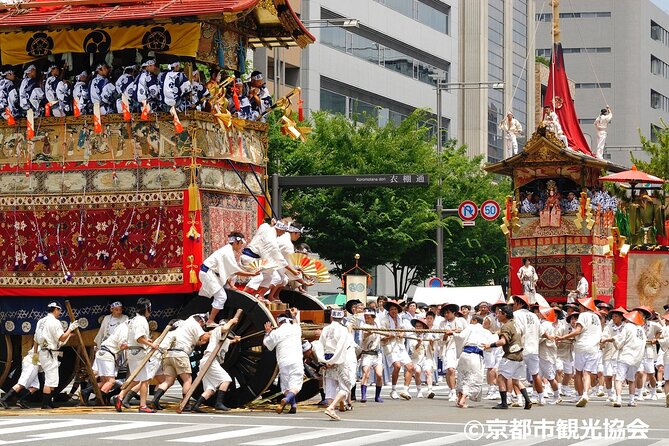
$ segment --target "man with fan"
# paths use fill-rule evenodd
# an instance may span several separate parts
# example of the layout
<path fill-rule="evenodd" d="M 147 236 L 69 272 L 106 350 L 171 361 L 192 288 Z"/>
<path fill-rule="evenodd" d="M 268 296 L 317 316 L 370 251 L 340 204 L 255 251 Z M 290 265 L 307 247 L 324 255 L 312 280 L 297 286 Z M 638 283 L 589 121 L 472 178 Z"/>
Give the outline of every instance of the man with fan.
<path fill-rule="evenodd" d="M 292 258 L 295 251 L 294 243 L 299 239 L 304 229 L 302 225 L 294 221 L 285 219 L 279 223 L 287 224 L 287 229 L 281 236 L 277 236 L 277 242 L 281 253 L 286 261 L 287 265 L 298 271 L 298 274 L 293 274 L 287 271 L 286 267 L 274 270 L 270 286 L 269 301 L 278 300 L 279 293 L 291 280 L 299 283 L 307 287 L 313 285 L 313 281 L 306 281 L 299 272 L 299 267 L 293 263 Z"/>
<path fill-rule="evenodd" d="M 245 276 L 249 277 L 258 275 L 260 271 L 246 271 L 238 263 L 235 256 L 240 253 L 246 244 L 245 236 L 238 232 L 231 232 L 228 236 L 228 243 L 223 247 L 211 254 L 200 266 L 199 278 L 202 284 L 198 295 L 202 296 L 212 298 L 212 307 L 205 325 L 211 327 L 216 325 L 216 316 L 222 310 L 227 299 L 225 288 L 228 283 L 233 276 Z"/>

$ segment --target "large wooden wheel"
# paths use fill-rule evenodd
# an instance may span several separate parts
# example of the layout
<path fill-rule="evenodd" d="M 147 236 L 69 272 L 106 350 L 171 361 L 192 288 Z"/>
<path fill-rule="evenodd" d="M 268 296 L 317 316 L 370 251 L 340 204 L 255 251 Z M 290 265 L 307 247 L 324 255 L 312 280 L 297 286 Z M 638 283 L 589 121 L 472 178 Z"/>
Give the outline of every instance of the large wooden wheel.
<path fill-rule="evenodd" d="M 265 322 L 275 323 L 271 313 L 251 295 L 237 290 L 226 290 L 228 297 L 224 308 L 217 316 L 217 320 L 231 318 L 238 308 L 243 310 L 243 315 L 234 330 L 235 334 L 243 337 L 253 335 L 232 346 L 227 353 L 223 367 L 232 378 L 233 382 L 226 393 L 225 405 L 229 407 L 240 407 L 254 400 L 264 392 L 273 382 L 278 371 L 275 353 L 266 349 L 262 344 Z M 192 299 L 184 308 L 179 316 L 182 320 L 195 313 L 202 313 L 210 310 L 211 300 L 198 296 Z"/>
<path fill-rule="evenodd" d="M 280 300 L 284 303 L 288 304 L 289 307 L 294 307 L 300 310 L 326 310 L 326 306 L 316 298 L 311 296 L 294 290 L 286 289 L 282 289 L 279 296 Z"/>

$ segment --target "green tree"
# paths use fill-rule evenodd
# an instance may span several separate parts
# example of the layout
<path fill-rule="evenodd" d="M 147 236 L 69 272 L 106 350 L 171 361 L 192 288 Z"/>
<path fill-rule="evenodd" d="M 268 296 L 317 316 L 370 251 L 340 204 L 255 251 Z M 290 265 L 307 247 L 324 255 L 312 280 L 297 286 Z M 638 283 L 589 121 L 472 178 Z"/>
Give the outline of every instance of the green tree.
<path fill-rule="evenodd" d="M 448 257 L 449 271 L 453 270 L 452 283 L 483 284 L 495 277 L 490 272 L 505 265 L 504 240 L 499 227 L 479 234 L 487 225 L 477 226 L 475 235 L 490 236 L 477 247 L 466 238 L 472 237 L 472 228 L 464 228 L 448 219 L 440 221 L 434 210 L 437 197 L 441 192 L 445 207 L 454 207 L 465 198 L 478 198 L 490 192 L 485 198 L 495 198 L 506 193 L 504 186 L 492 184 L 491 178 L 480 169 L 480 159 L 468 160 L 463 148 L 456 148 L 453 141 L 445 147 L 441 160 L 436 153 L 424 111 L 417 111 L 397 125 L 389 124 L 380 128 L 374 119 L 361 123 L 354 123 L 342 116 L 317 113 L 313 116 L 314 129 L 306 143 L 280 142 L 272 147 L 270 156 L 281 160 L 273 164 L 281 175 L 332 175 L 410 173 L 425 173 L 431 176 L 428 187 L 400 187 L 295 189 L 284 191 L 284 211 L 314 230 L 305 237 L 315 251 L 335 265 L 335 274 L 351 265 L 354 254 L 359 252 L 363 269 L 383 264 L 393 275 L 395 282 L 395 295 L 400 296 L 408 291 L 410 285 L 418 283 L 434 273 L 435 257 L 435 230 L 440 223 L 446 227 L 445 241 L 449 248 L 455 243 L 473 244 L 467 258 Z M 474 264 L 478 274 L 470 273 L 466 275 L 456 272 L 458 264 L 467 269 Z M 281 135 L 275 127 L 270 133 L 270 145 Z M 492 254 L 489 247 L 501 245 L 503 252 Z M 445 178 L 439 187 L 438 177 Z"/>
<path fill-rule="evenodd" d="M 645 161 L 636 157 L 631 153 L 631 159 L 633 163 L 640 170 L 664 179 L 669 179 L 669 126 L 661 119 L 661 126 L 655 127 L 653 131 L 656 140 L 655 142 L 645 137 L 639 132 L 642 149 L 649 157 L 649 161 Z M 669 184 L 665 183 L 664 188 L 665 192 L 669 192 Z"/>

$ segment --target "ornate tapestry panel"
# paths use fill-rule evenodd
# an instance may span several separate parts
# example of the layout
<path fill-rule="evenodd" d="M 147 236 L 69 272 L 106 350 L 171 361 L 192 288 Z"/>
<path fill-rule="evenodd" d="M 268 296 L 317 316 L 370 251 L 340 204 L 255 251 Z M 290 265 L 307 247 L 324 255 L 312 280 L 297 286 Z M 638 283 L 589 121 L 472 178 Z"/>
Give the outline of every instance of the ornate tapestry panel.
<path fill-rule="evenodd" d="M 669 256 L 664 253 L 660 254 L 630 253 L 628 257 L 627 294 L 627 304 L 628 308 L 632 308 L 636 306 L 643 305 L 653 308 L 658 312 L 664 304 L 669 304 Z"/>

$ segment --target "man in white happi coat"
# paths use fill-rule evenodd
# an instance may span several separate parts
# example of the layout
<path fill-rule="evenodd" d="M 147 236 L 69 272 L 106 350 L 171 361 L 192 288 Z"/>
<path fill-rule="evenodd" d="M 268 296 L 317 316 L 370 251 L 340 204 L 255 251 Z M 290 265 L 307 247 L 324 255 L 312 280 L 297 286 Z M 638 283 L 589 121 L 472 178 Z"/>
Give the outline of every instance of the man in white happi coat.
<path fill-rule="evenodd" d="M 612 310 L 608 313 L 610 320 L 603 325 L 602 336 L 602 341 L 600 344 L 602 359 L 602 372 L 607 390 L 607 399 L 610 403 L 616 401 L 615 386 L 615 382 L 617 363 L 618 351 L 613 342 L 604 342 L 604 340 L 613 338 L 618 335 L 623 328 L 622 317 L 615 319 L 619 322 L 614 324 L 613 317 L 614 311 L 622 315 L 628 311 L 624 308 L 620 307 Z"/>
<path fill-rule="evenodd" d="M 276 350 L 276 356 L 279 369 L 279 380 L 284 397 L 276 409 L 277 413 L 283 413 L 285 406 L 290 404 L 289 413 L 295 414 L 297 405 L 296 396 L 302 388 L 304 373 L 304 366 L 302 350 L 301 330 L 299 320 L 294 319 L 299 316 L 296 308 L 292 308 L 289 314 L 282 315 L 277 318 L 278 328 L 274 329 L 269 321 L 264 325 L 265 333 L 263 344 L 270 350 Z"/>
<path fill-rule="evenodd" d="M 342 323 L 345 314 L 343 310 L 331 310 L 331 316 L 332 322 L 322 330 L 319 340 L 322 343 L 324 351 L 324 361 L 328 369 L 333 369 L 336 375 L 337 387 L 337 393 L 330 404 L 323 413 L 335 420 L 340 420 L 340 418 L 334 411 L 335 407 L 339 406 L 346 401 L 355 382 L 356 378 L 357 358 L 355 352 L 355 348 L 352 333 Z"/>
<path fill-rule="evenodd" d="M 38 326 L 39 330 L 36 329 L 35 340 L 39 346 L 39 362 L 44 372 L 44 379 L 42 409 L 54 408 L 52 391 L 59 385 L 59 375 L 58 373 L 59 363 L 58 359 L 62 353 L 58 350 L 67 342 L 74 330 L 78 329 L 78 323 L 76 320 L 70 323 L 66 331 L 59 320 L 62 313 L 61 307 L 56 302 L 52 302 L 47 306 L 48 314 L 38 322 Z"/>
<path fill-rule="evenodd" d="M 660 347 L 660 351 L 662 355 L 663 373 L 664 384 L 665 402 L 667 408 L 669 408 L 669 313 L 667 313 L 662 316 L 665 324 L 662 330 L 661 336 L 658 340 Z"/>
<path fill-rule="evenodd" d="M 535 314 L 540 320 L 540 333 L 539 351 L 538 355 L 539 361 L 540 376 L 548 381 L 553 392 L 553 398 L 547 403 L 554 405 L 560 402 L 558 384 L 556 378 L 557 346 L 555 341 L 555 337 L 559 324 L 557 314 L 553 308 L 536 306 L 535 309 Z"/>
<path fill-rule="evenodd" d="M 589 397 L 588 393 L 591 386 L 592 378 L 593 373 L 596 377 L 599 358 L 599 345 L 601 341 L 602 328 L 600 318 L 596 312 L 597 309 L 593 298 L 578 299 L 580 312 L 576 321 L 573 332 L 555 339 L 562 340 L 574 339 L 574 364 L 575 372 L 574 383 L 579 399 L 576 404 L 576 407 L 585 407 L 589 401 Z"/>
<path fill-rule="evenodd" d="M 39 363 L 39 356 L 37 352 L 39 347 L 34 339 L 32 349 L 27 352 L 22 361 L 21 368 L 21 374 L 17 382 L 0 400 L 0 407 L 7 409 L 9 408 L 8 402 L 16 393 L 18 397 L 16 404 L 20 409 L 30 409 L 27 403 L 26 399 L 37 391 L 40 386 L 38 375 L 40 366 Z M 41 330 L 44 320 L 40 319 L 36 326 L 36 331 Z"/>
<path fill-rule="evenodd" d="M 406 332 L 388 332 L 382 336 L 381 341 L 382 348 L 388 365 L 392 368 L 391 379 L 392 386 L 390 395 L 392 399 L 396 399 L 403 398 L 407 400 L 411 399 L 408 390 L 414 370 L 411 359 L 407 351 L 405 343 Z M 393 330 L 400 329 L 410 329 L 411 325 L 401 318 L 399 314 L 401 309 L 400 305 L 395 301 L 389 300 L 383 305 L 388 312 L 387 316 L 381 323 L 382 328 Z M 397 388 L 401 367 L 404 367 L 404 386 L 402 386 L 398 395 Z"/>
<path fill-rule="evenodd" d="M 126 350 L 128 346 L 128 336 L 129 326 L 127 319 L 115 326 L 113 332 L 102 341 L 97 350 L 92 368 L 100 380 L 100 391 L 104 401 L 108 401 L 109 397 L 108 394 L 113 388 L 115 384 L 118 371 L 118 359 L 122 352 Z M 82 390 L 82 397 L 86 405 L 92 390 L 92 386 Z"/>
<path fill-rule="evenodd" d="M 523 293 L 527 296 L 532 300 L 536 291 L 536 284 L 538 280 L 538 276 L 535 269 L 531 264 L 531 260 L 528 258 L 523 259 L 523 266 L 520 267 L 517 273 L 517 275 L 523 287 Z"/>
<path fill-rule="evenodd" d="M 542 379 L 540 375 L 539 356 L 540 323 L 538 318 L 533 312 L 529 311 L 530 299 L 527 295 L 513 295 L 513 300 L 514 320 L 517 331 L 520 333 L 523 343 L 523 361 L 527 370 L 527 375 L 532 377 L 532 382 L 534 389 L 538 396 L 538 402 L 540 406 L 545 404 L 543 392 L 544 392 Z"/>
<path fill-rule="evenodd" d="M 360 331 L 361 337 L 359 346 L 360 350 L 360 360 L 362 369 L 361 386 L 361 398 L 360 402 L 365 403 L 367 400 L 367 384 L 371 374 L 374 376 L 376 381 L 375 396 L 375 402 L 382 403 L 381 394 L 383 383 L 383 365 L 381 349 L 381 334 L 368 331 Z M 364 322 L 360 327 L 369 329 L 378 328 L 376 321 L 376 312 L 370 308 L 365 308 L 363 312 Z"/>
<path fill-rule="evenodd" d="M 228 236 L 228 243 L 211 254 L 208 258 L 204 260 L 200 266 L 199 279 L 202 284 L 198 294 L 212 299 L 212 306 L 206 324 L 208 326 L 216 326 L 216 317 L 223 308 L 227 299 L 225 288 L 230 285 L 230 280 L 235 276 L 244 276 L 249 277 L 259 275 L 258 271 L 249 272 L 244 270 L 241 265 L 237 262 L 237 256 L 242 250 L 246 243 L 244 235 L 238 232 L 231 232 Z"/>
<path fill-rule="evenodd" d="M 179 378 L 184 396 L 189 392 L 192 381 L 192 373 L 190 355 L 196 346 L 205 344 L 209 341 L 210 333 L 204 331 L 205 316 L 197 314 L 189 317 L 178 326 L 170 338 L 166 337 L 160 345 L 161 349 L 165 351 L 161 364 L 165 379 L 155 390 L 153 399 L 151 403 L 154 409 L 161 410 L 160 400 L 164 394 Z"/>
<path fill-rule="evenodd" d="M 252 279 L 246 286 L 244 291 L 264 301 L 264 296 L 270 288 L 274 269 L 287 268 L 285 269 L 297 276 L 297 273 L 287 262 L 281 253 L 277 238 L 284 234 L 288 229 L 288 225 L 282 221 L 278 221 L 271 225 L 265 222 L 259 226 L 253 236 L 250 243 L 243 249 L 240 258 L 241 265 L 246 267 L 250 263 L 259 259 L 267 259 L 272 264 L 272 268 L 263 269 L 260 275 Z"/>
<path fill-rule="evenodd" d="M 481 348 L 486 344 L 492 342 L 492 334 L 482 326 L 483 318 L 479 315 L 473 315 L 468 325 L 460 333 L 453 333 L 453 337 L 455 341 L 458 351 L 457 380 L 457 399 L 456 406 L 460 408 L 467 408 L 466 402 L 468 398 L 473 401 L 480 401 L 484 379 L 483 349 Z"/>
<path fill-rule="evenodd" d="M 587 280 L 583 272 L 579 270 L 578 274 L 578 278 L 579 278 L 576 289 L 571 292 L 568 298 L 568 303 L 574 303 L 577 299 L 582 298 L 587 298 L 589 290 L 589 285 Z"/>
<path fill-rule="evenodd" d="M 494 400 L 499 398 L 499 391 L 496 384 L 499 364 L 503 353 L 501 347 L 494 347 L 483 351 L 484 368 L 486 369 L 486 378 L 488 386 L 488 392 L 484 399 L 489 400 Z M 482 326 L 490 332 L 491 336 L 491 344 L 499 339 L 498 335 L 501 325 L 497 319 L 488 302 L 483 301 L 477 305 L 478 309 L 478 314 L 483 317 L 483 321 Z M 503 298 L 502 301 L 495 304 L 504 304 Z"/>
<path fill-rule="evenodd" d="M 600 114 L 594 121 L 594 126 L 596 130 L 596 149 L 595 154 L 597 158 L 602 159 L 604 152 L 607 135 L 607 129 L 612 119 L 612 113 L 610 108 L 607 104 L 606 108 L 601 109 Z"/>
<path fill-rule="evenodd" d="M 298 267 L 292 264 L 290 257 L 295 251 L 295 247 L 294 243 L 300 238 L 304 230 L 302 225 L 294 221 L 280 222 L 287 225 L 286 232 L 276 238 L 281 254 L 287 263 L 287 267 L 277 269 L 273 271 L 270 286 L 270 292 L 268 298 L 270 301 L 279 300 L 279 292 L 291 281 L 295 281 L 306 287 L 313 285 L 313 282 L 305 280 L 300 272 Z M 297 275 L 292 273 L 297 271 Z"/>
<path fill-rule="evenodd" d="M 223 321 L 211 332 L 208 344 L 203 354 L 200 364 L 205 364 L 209 359 L 219 342 L 222 342 L 220 350 L 203 377 L 202 380 L 204 391 L 192 407 L 192 412 L 204 412 L 201 406 L 204 402 L 215 394 L 216 395 L 215 410 L 227 411 L 231 410 L 224 403 L 225 393 L 233 379 L 222 366 L 224 362 L 226 354 L 232 344 L 240 342 L 241 336 L 228 336 L 229 332 L 234 325 L 238 323 L 238 319 L 233 318 L 228 321 Z"/>
<path fill-rule="evenodd" d="M 456 395 L 456 371 L 458 363 L 456 343 L 452 337 L 445 335 L 441 348 L 442 366 L 446 373 L 446 382 L 450 389 L 449 401 L 457 402 Z M 462 331 L 467 325 L 466 321 L 462 318 L 455 315 L 459 310 L 459 306 L 455 304 L 444 304 L 440 310 L 440 314 L 444 319 L 440 324 L 439 329 L 446 330 L 456 333 Z"/>
<path fill-rule="evenodd" d="M 94 340 L 97 349 L 99 350 L 104 340 L 106 340 L 109 336 L 113 334 L 117 327 L 129 320 L 128 316 L 123 313 L 123 304 L 119 301 L 115 301 L 110 306 L 110 313 L 103 318 L 100 328 Z"/>
<path fill-rule="evenodd" d="M 422 375 L 425 373 L 427 388 L 427 398 L 434 398 L 433 385 L 433 375 L 435 368 L 434 357 L 435 359 L 435 352 L 439 343 L 438 335 L 434 333 L 416 333 L 415 338 L 418 339 L 409 341 L 412 362 L 414 369 L 414 377 L 417 389 L 417 398 L 423 398 L 426 396 L 423 389 L 422 382 Z M 411 319 L 411 324 L 414 328 L 424 330 L 430 329 L 427 320 L 423 318 Z"/>
<path fill-rule="evenodd" d="M 148 354 L 152 354 L 154 350 L 158 349 L 159 345 L 151 339 L 151 334 L 147 319 L 151 313 L 151 301 L 146 298 L 139 298 L 135 307 L 136 315 L 129 321 L 128 336 L 128 368 L 131 373 L 139 368 L 144 358 Z M 126 395 L 132 395 L 133 389 L 139 383 L 140 405 L 138 411 L 141 413 L 155 413 L 155 411 L 147 406 L 148 384 L 154 377 L 160 366 L 160 359 L 154 354 L 149 361 L 144 365 L 131 383 L 126 389 L 122 390 L 118 396 L 111 398 L 117 412 L 121 412 L 123 408 L 123 401 Z"/>
<path fill-rule="evenodd" d="M 569 148 L 568 140 L 562 129 L 559 119 L 557 115 L 550 106 L 544 107 L 543 125 L 549 130 L 554 133 L 557 138 L 562 142 L 565 148 Z"/>
<path fill-rule="evenodd" d="M 515 119 L 512 112 L 508 112 L 505 119 L 499 124 L 499 129 L 501 129 L 504 137 L 504 156 L 507 158 L 518 153 L 518 148 L 517 137 L 523 132 L 522 126 L 519 121 Z"/>
<path fill-rule="evenodd" d="M 657 400 L 657 382 L 655 374 L 655 364 L 657 360 L 658 354 L 656 346 L 658 337 L 662 331 L 662 326 L 656 321 L 652 319 L 653 311 L 649 306 L 635 307 L 631 310 L 638 310 L 644 319 L 643 327 L 647 338 L 645 349 L 644 357 L 637 373 L 636 382 L 636 399 L 640 401 L 645 399 L 643 393 L 645 389 L 645 385 L 648 380 L 650 387 L 650 392 L 649 399 L 653 400 Z"/>
<path fill-rule="evenodd" d="M 643 359 L 646 342 L 645 332 L 643 328 L 644 319 L 638 311 L 627 312 L 623 314 L 616 310 L 610 311 L 613 323 L 619 326 L 623 324 L 622 329 L 612 338 L 603 339 L 602 342 L 613 342 L 618 352 L 616 371 L 616 398 L 613 404 L 614 407 L 621 407 L 622 403 L 622 385 L 626 380 L 629 384 L 629 399 L 628 406 L 632 407 L 636 406 L 635 396 L 636 378 L 636 372 Z"/>

